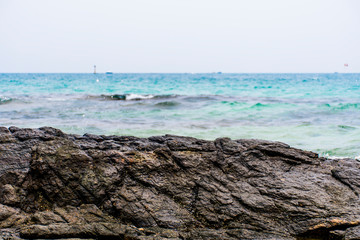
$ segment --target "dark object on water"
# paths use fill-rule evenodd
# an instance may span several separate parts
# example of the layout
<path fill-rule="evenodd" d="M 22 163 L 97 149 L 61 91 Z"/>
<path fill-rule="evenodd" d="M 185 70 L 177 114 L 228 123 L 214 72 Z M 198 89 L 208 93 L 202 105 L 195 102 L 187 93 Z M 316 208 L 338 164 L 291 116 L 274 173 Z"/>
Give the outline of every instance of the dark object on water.
<path fill-rule="evenodd" d="M 211 141 L 169 135 L 146 138 L 139 138 L 126 136 L 68 135 L 57 129 L 46 127 L 38 129 L 23 129 L 12 127 L 8 129 L 3 127 L 0 131 L 0 238 L 17 237 L 27 239 L 82 238 L 105 239 L 281 239 L 360 239 L 360 162 L 352 159 L 331 160 L 320 158 L 314 153 L 292 148 L 283 143 L 258 140 L 233 140 L 222 138 Z"/>

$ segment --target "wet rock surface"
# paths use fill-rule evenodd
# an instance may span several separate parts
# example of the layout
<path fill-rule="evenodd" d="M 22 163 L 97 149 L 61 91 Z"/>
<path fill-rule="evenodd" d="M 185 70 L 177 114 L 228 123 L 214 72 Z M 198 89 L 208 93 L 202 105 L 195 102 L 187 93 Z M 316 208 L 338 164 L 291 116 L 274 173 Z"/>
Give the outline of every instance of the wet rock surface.
<path fill-rule="evenodd" d="M 121 136 L 73 135 L 64 134 L 60 130 L 48 127 L 34 129 L 6 128 L 2 127 L 0 133 L 0 239 L 60 239 L 64 238 L 85 239 L 360 239 L 360 162 L 353 159 L 332 160 L 320 158 L 314 153 L 292 148 L 283 143 L 258 140 L 232 140 L 225 138 L 209 141 L 192 138 L 167 135 L 147 138 L 141 138 Z"/>

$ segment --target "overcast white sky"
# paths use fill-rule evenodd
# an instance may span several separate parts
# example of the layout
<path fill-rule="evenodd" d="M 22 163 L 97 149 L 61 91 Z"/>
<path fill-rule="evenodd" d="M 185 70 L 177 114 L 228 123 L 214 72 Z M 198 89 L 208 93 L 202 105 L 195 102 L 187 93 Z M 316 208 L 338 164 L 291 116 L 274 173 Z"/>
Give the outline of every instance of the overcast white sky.
<path fill-rule="evenodd" d="M 349 64 L 348 72 L 360 72 L 360 1 L 356 0 L 196 0 L 67 0 L 0 0 L 0 72 L 92 72 L 94 63 L 100 72 L 110 70 L 116 72 L 256 72 L 344 72 L 344 62 Z"/>

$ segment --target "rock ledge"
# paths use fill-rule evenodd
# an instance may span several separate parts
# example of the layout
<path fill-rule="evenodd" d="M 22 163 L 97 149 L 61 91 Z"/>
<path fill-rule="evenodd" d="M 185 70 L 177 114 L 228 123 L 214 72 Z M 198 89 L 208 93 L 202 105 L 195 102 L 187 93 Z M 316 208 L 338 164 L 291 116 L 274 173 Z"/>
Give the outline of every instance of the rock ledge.
<path fill-rule="evenodd" d="M 0 239 L 58 239 L 67 238 L 90 239 L 282 239 L 360 239 L 360 162 L 353 159 L 330 160 L 318 157 L 315 153 L 292 148 L 283 143 L 258 140 L 232 140 L 225 138 L 208 141 L 193 138 L 168 135 L 143 138 L 124 136 L 70 135 L 50 127 L 27 129 L 0 127 Z"/>

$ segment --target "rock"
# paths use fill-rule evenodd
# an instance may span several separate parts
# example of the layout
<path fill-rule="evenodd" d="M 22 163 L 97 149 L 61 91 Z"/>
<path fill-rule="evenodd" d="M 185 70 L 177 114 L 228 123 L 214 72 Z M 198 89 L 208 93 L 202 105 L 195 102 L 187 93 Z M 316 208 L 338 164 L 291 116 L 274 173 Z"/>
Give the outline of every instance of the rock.
<path fill-rule="evenodd" d="M 360 162 L 353 159 L 332 160 L 318 157 L 315 153 L 292 148 L 283 143 L 258 140 L 232 140 L 225 138 L 208 141 L 193 138 L 168 135 L 143 138 L 124 136 L 68 135 L 55 128 L 25 129 L 12 127 L 0 129 L 0 229 L 0 238 L 7 236 L 20 239 L 69 238 L 108 239 L 313 239 L 359 239 L 360 213 Z"/>
<path fill-rule="evenodd" d="M 346 229 L 345 233 L 344 240 L 359 240 L 360 238 L 360 226 L 356 226 L 358 227 L 353 227 Z"/>

